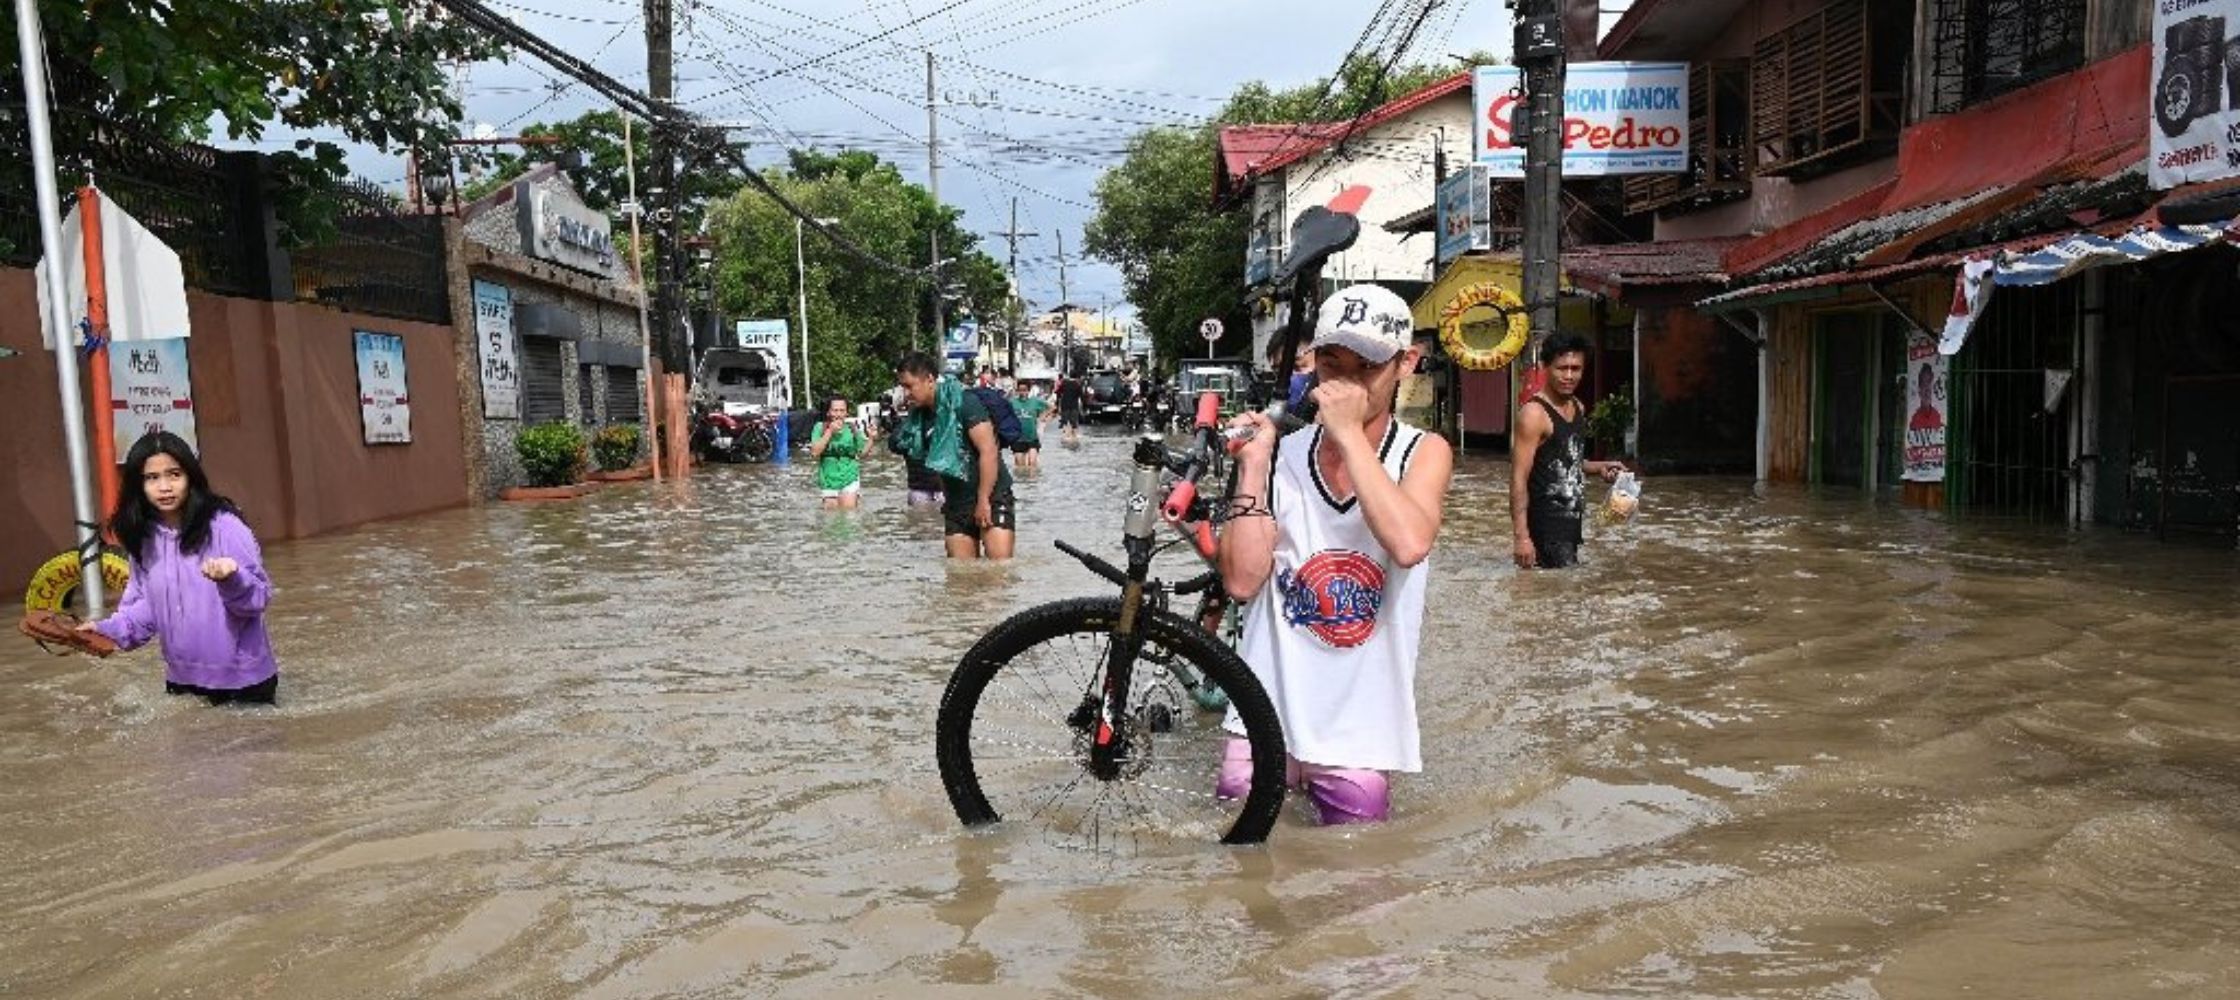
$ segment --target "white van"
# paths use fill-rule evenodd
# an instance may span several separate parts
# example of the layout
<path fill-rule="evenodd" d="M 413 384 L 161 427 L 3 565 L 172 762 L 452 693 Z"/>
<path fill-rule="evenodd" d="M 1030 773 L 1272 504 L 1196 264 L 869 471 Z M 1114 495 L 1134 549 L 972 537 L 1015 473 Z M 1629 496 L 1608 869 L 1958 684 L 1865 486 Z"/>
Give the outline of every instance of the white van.
<path fill-rule="evenodd" d="M 786 384 L 785 370 L 775 356 L 762 348 L 709 348 L 701 357 L 695 381 L 695 395 L 703 401 L 720 405 L 724 412 L 734 416 L 756 415 L 788 407 L 790 399 L 790 386 Z"/>

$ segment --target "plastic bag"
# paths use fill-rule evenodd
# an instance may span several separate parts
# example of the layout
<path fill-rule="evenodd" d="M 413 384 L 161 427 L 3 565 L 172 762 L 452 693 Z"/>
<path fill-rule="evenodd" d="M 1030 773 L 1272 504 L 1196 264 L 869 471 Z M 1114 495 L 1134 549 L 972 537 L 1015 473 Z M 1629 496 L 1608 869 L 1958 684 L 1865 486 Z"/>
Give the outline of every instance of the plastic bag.
<path fill-rule="evenodd" d="M 1621 522 L 1631 518 L 1638 506 L 1641 489 L 1639 480 L 1632 471 L 1621 471 L 1613 483 L 1604 510 L 1606 521 Z"/>

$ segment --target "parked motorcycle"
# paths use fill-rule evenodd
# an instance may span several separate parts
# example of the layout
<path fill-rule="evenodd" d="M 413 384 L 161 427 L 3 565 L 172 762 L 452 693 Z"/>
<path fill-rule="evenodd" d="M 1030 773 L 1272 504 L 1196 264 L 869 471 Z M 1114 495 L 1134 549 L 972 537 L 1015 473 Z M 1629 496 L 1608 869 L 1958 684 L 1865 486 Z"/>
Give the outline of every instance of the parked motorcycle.
<path fill-rule="evenodd" d="M 1147 412 L 1146 401 L 1139 396 L 1126 401 L 1122 413 L 1123 424 L 1132 432 L 1141 432 L 1147 428 Z"/>
<path fill-rule="evenodd" d="M 775 438 L 768 416 L 753 412 L 735 412 L 722 404 L 702 405 L 695 420 L 690 442 L 691 451 L 697 461 L 719 460 L 734 463 L 759 463 L 768 461 L 774 454 Z"/>

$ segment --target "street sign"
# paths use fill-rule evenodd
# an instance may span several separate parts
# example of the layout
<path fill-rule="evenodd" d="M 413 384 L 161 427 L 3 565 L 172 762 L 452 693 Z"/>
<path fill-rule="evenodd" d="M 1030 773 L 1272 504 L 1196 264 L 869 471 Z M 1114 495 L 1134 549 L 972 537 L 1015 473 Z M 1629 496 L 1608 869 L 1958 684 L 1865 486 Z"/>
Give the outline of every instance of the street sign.
<path fill-rule="evenodd" d="M 1210 343 L 1220 339 L 1224 331 L 1224 324 L 1218 318 L 1208 318 L 1202 322 L 1199 328 L 1200 335 Z"/>

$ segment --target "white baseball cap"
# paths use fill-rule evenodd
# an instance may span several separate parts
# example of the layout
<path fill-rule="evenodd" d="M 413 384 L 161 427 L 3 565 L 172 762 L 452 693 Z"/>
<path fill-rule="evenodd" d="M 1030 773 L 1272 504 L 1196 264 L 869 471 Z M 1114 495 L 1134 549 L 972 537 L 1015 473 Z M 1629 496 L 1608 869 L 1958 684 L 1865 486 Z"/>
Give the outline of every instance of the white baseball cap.
<path fill-rule="evenodd" d="M 1373 364 L 1383 364 L 1410 346 L 1414 327 L 1413 314 L 1408 304 L 1394 292 L 1376 284 L 1360 284 L 1339 290 L 1324 301 L 1319 312 L 1312 347 L 1339 346 L 1352 351 Z"/>

